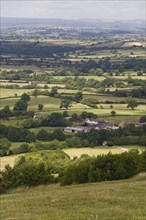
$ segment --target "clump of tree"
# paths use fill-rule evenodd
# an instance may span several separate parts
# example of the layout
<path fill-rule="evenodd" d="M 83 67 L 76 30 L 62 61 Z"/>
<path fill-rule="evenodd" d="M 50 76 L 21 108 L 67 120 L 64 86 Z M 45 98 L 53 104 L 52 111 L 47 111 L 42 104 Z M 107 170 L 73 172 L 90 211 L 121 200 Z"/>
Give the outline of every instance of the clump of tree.
<path fill-rule="evenodd" d="M 10 120 L 9 119 L 12 115 L 13 117 L 13 113 L 10 109 L 8 105 L 6 106 L 1 110 L 0 111 L 0 119 Z"/>
<path fill-rule="evenodd" d="M 1 156 L 6 156 L 10 154 L 10 152 L 11 142 L 6 138 L 1 138 L 0 141 L 0 156 L 3 157 Z"/>
<path fill-rule="evenodd" d="M 126 179 L 130 178 L 137 174 L 141 172 L 146 171 L 146 166 L 145 162 L 146 156 L 146 151 L 144 151 L 141 155 L 138 150 L 134 150 L 120 154 L 113 155 L 110 153 L 106 155 L 102 155 L 98 156 L 95 158 L 88 158 L 77 163 L 70 165 L 65 171 L 65 172 L 60 175 L 61 183 L 62 185 L 79 184 L 81 183 L 96 182 L 111 180 L 115 180 Z"/>
<path fill-rule="evenodd" d="M 131 98 L 132 99 L 128 99 L 127 102 L 127 108 L 131 108 L 133 110 L 138 106 L 138 102 L 135 100 Z"/>
<path fill-rule="evenodd" d="M 44 106 L 42 105 L 44 104 L 38 104 L 38 111 L 42 111 Z"/>
<path fill-rule="evenodd" d="M 82 98 L 83 100 L 83 95 L 81 91 L 80 91 L 76 93 L 74 97 L 74 99 L 77 103 L 81 102 Z"/>
<path fill-rule="evenodd" d="M 18 100 L 15 104 L 13 111 L 15 115 L 23 115 L 27 113 L 28 102 L 30 101 L 30 96 L 28 94 L 24 93 L 21 97 L 20 100 Z"/>
<path fill-rule="evenodd" d="M 67 109 L 71 107 L 72 106 L 72 102 L 68 99 L 62 99 L 60 104 L 60 108 L 64 108 Z"/>
<path fill-rule="evenodd" d="M 142 115 L 144 116 L 141 116 L 139 122 L 141 123 L 145 123 L 146 121 L 146 115 Z"/>
<path fill-rule="evenodd" d="M 97 98 L 95 97 L 90 98 L 92 97 L 90 97 L 86 97 L 88 98 L 84 98 L 82 101 L 82 104 L 86 105 L 92 108 L 97 108 L 97 104 L 99 103 Z"/>
<path fill-rule="evenodd" d="M 54 97 L 58 94 L 58 90 L 57 87 L 52 87 L 52 88 L 49 94 L 50 94 L 50 96 Z"/>

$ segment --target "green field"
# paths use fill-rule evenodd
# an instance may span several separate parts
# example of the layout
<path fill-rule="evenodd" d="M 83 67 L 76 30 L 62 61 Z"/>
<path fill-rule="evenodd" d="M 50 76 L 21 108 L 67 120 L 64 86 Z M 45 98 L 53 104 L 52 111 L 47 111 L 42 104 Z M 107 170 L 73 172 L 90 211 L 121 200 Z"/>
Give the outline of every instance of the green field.
<path fill-rule="evenodd" d="M 62 187 L 58 185 L 54 185 L 42 186 L 27 188 L 20 188 L 11 191 L 5 194 L 1 195 L 1 219 L 6 220 L 10 219 L 23 220 L 146 220 L 146 211 L 145 206 L 146 202 L 145 189 L 145 183 L 146 177 L 144 173 L 132 179 L 119 181 L 117 181 L 96 183 L 79 185 L 75 185 Z"/>
<path fill-rule="evenodd" d="M 116 111 L 117 115 L 128 115 L 126 116 L 144 115 L 146 110 L 146 109 L 145 105 L 139 105 L 135 110 L 127 109 L 127 105 L 125 104 L 113 104 L 113 109 L 110 109 L 110 104 L 102 104 L 102 109 L 100 105 L 97 105 L 98 108 L 96 109 L 89 108 L 89 107 L 80 103 L 73 103 L 71 108 L 69 109 L 68 110 L 70 114 L 73 113 L 77 113 L 79 114 L 84 111 L 92 112 L 100 116 L 110 116 L 112 110 Z M 43 104 L 44 106 L 42 113 L 43 114 L 49 114 L 55 111 L 63 112 L 65 109 L 61 109 L 59 108 L 60 104 L 60 99 L 46 96 L 38 96 L 37 98 L 33 97 L 31 99 L 28 106 L 28 110 L 33 110 L 36 112 L 38 109 L 38 104 Z M 2 99 L 0 108 L 2 109 L 4 106 L 9 105 L 12 110 L 15 104 L 19 99 L 20 98 L 10 98 L 8 99 Z"/>

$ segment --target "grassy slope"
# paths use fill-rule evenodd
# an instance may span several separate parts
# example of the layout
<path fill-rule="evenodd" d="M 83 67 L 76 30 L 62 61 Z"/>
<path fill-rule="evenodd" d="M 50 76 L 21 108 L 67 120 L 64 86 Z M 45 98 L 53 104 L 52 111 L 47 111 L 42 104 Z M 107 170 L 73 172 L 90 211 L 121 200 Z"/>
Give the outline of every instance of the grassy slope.
<path fill-rule="evenodd" d="M 20 188 L 10 192 L 1 196 L 1 218 L 4 220 L 12 219 L 19 220 L 87 220 L 142 220 L 146 219 L 146 211 L 145 207 L 146 201 L 145 192 L 145 175 L 129 180 L 95 183 L 92 184 L 76 185 L 61 187 L 59 185 L 41 186 L 30 188 Z"/>

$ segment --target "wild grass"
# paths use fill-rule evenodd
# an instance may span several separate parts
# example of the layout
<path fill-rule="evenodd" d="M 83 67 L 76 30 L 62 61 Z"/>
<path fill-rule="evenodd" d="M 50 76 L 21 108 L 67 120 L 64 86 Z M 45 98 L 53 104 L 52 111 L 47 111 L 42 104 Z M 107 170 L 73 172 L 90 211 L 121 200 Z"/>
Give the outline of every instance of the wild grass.
<path fill-rule="evenodd" d="M 146 202 L 145 189 L 145 184 L 146 178 L 145 173 L 132 179 L 119 181 L 106 182 L 78 185 L 66 186 L 62 187 L 58 185 L 54 185 L 42 186 L 27 188 L 19 188 L 11 191 L 5 194 L 1 195 L 1 219 L 6 220 L 11 219 L 20 220 L 146 220 L 146 211 L 145 206 Z"/>

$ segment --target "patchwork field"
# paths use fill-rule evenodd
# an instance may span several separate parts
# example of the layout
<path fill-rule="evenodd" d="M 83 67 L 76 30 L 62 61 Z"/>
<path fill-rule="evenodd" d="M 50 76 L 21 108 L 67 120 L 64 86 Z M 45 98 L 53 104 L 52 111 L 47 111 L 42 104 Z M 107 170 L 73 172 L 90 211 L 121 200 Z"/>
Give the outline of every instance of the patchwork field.
<path fill-rule="evenodd" d="M 146 220 L 146 211 L 145 206 L 146 202 L 145 189 L 145 183 L 146 177 L 144 173 L 132 179 L 119 181 L 95 183 L 92 184 L 76 185 L 62 187 L 58 185 L 41 186 L 30 188 L 19 188 L 1 196 L 1 218 L 4 220 L 12 219 L 21 220 L 19 219 L 28 220 L 95 220 L 108 220 L 106 219 L 115 220 Z"/>

